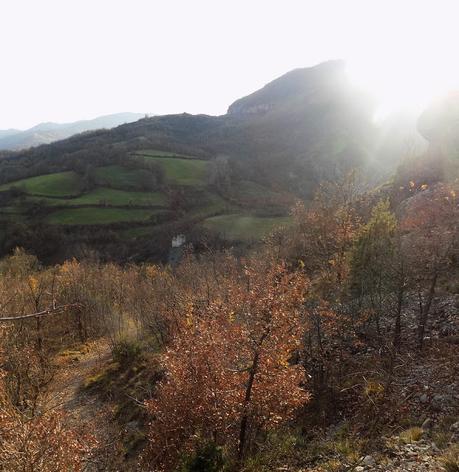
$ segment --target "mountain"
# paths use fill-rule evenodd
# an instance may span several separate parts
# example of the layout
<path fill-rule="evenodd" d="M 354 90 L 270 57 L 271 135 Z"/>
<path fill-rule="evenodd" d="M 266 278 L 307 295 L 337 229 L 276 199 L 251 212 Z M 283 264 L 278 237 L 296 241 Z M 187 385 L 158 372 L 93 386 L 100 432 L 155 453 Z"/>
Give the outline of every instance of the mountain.
<path fill-rule="evenodd" d="M 105 128 L 112 128 L 119 125 L 132 122 L 144 117 L 144 114 L 134 113 L 119 113 L 100 117 L 90 120 L 85 120 L 69 123 L 55 123 L 49 122 L 39 124 L 29 129 L 22 131 L 12 129 L 10 130 L 0 130 L 0 150 L 19 150 L 43 144 L 48 144 L 53 142 L 82 132 Z"/>
<path fill-rule="evenodd" d="M 14 129 L 9 129 L 5 130 L 0 130 L 0 140 L 3 138 L 17 134 L 21 132 L 20 130 Z"/>
<path fill-rule="evenodd" d="M 261 89 L 247 96 L 237 100 L 228 107 L 228 114 L 241 115 L 260 114 L 284 107 L 289 107 L 299 103 L 303 106 L 312 105 L 323 100 L 327 101 L 342 90 L 346 81 L 344 61 L 338 60 L 336 61 L 328 61 L 311 68 L 302 68 L 293 70 L 267 84 Z"/>

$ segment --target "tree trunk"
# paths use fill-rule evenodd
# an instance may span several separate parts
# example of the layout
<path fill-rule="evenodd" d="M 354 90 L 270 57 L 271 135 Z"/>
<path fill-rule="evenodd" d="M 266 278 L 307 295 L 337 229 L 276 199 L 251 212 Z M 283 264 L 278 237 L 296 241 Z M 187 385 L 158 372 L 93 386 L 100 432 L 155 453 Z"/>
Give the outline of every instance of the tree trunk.
<path fill-rule="evenodd" d="M 418 349 L 422 350 L 424 342 L 425 331 L 432 302 L 434 297 L 435 291 L 438 275 L 437 271 L 433 277 L 428 293 L 426 302 L 423 307 L 420 318 L 418 330 Z"/>
<path fill-rule="evenodd" d="M 401 340 L 401 313 L 403 304 L 404 292 L 404 286 L 401 282 L 399 289 L 397 299 L 397 306 L 395 323 L 394 334 L 393 344 L 397 352 L 400 348 Z"/>
<path fill-rule="evenodd" d="M 239 437 L 238 456 L 239 463 L 243 459 L 247 436 L 248 420 L 249 418 L 247 412 L 244 412 L 241 421 Z M 245 394 L 244 403 L 245 407 L 250 403 L 253 385 L 256 373 L 258 368 L 259 358 L 259 351 L 256 351 L 250 372 Z"/>

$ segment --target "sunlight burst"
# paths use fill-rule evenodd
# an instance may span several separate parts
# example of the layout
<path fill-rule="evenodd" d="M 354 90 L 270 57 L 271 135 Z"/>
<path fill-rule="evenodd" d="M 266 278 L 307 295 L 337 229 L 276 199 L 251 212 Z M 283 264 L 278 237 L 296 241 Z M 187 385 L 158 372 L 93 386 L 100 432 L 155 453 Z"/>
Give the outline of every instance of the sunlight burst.
<path fill-rule="evenodd" d="M 441 61 L 437 58 L 423 59 L 418 61 L 402 56 L 398 58 L 393 58 L 389 61 L 372 60 L 360 61 L 348 61 L 347 68 L 348 75 L 354 83 L 372 96 L 377 101 L 377 109 L 375 115 L 375 120 L 384 119 L 387 115 L 400 110 L 419 112 L 424 109 L 434 100 L 459 88 L 459 65 L 454 61 Z"/>

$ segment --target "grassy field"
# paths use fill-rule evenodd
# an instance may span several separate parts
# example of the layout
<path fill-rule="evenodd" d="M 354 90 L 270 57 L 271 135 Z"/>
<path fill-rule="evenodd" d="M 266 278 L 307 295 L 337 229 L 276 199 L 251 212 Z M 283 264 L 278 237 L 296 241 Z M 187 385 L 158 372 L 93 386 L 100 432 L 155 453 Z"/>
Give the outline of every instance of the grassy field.
<path fill-rule="evenodd" d="M 27 193 L 33 195 L 38 195 L 54 197 L 62 197 L 78 195 L 81 191 L 81 179 L 75 172 L 69 171 L 71 172 L 65 172 L 43 175 L 20 180 L 0 186 L 0 191 L 9 189 L 12 187 L 16 187 L 21 189 Z"/>
<path fill-rule="evenodd" d="M 148 157 L 147 159 L 152 160 L 160 165 L 164 170 L 166 179 L 170 184 L 192 186 L 202 186 L 206 184 L 207 162 L 202 160 L 184 159 L 173 157 Z"/>
<path fill-rule="evenodd" d="M 243 241 L 258 240 L 266 236 L 277 227 L 288 225 L 290 221 L 290 217 L 260 217 L 248 215 L 236 214 L 231 214 L 227 215 L 221 215 L 208 218 L 201 225 L 207 229 L 218 233 L 224 238 L 231 241 Z"/>
<path fill-rule="evenodd" d="M 194 208 L 188 212 L 188 216 L 195 218 L 203 218 L 214 215 L 220 213 L 231 213 L 239 211 L 239 207 L 231 204 L 217 194 L 206 192 L 206 202 Z"/>
<path fill-rule="evenodd" d="M 51 224 L 76 225 L 95 225 L 128 222 L 135 222 L 148 221 L 150 217 L 157 212 L 145 209 L 129 209 L 107 208 L 76 208 L 74 209 L 67 209 L 59 210 L 49 215 L 46 221 Z"/>
<path fill-rule="evenodd" d="M 98 185 L 102 186 L 107 186 L 122 190 L 137 190 L 141 188 L 141 183 L 152 174 L 143 169 L 130 169 L 116 165 L 112 165 L 110 166 L 106 166 L 100 167 L 95 170 L 95 178 Z"/>
<path fill-rule="evenodd" d="M 29 178 L 3 185 L 0 191 L 15 186 L 23 189 L 28 194 L 17 198 L 7 206 L 0 208 L 0 220 L 7 221 L 35 220 L 30 204 L 36 202 L 41 202 L 53 211 L 45 217 L 45 222 L 56 225 L 98 225 L 135 222 L 143 225 L 123 228 L 123 237 L 150 237 L 161 222 L 165 221 L 168 203 L 166 195 L 160 192 L 151 192 L 139 191 L 152 176 L 150 172 L 144 169 L 129 168 L 118 165 L 110 165 L 96 168 L 94 172 L 95 189 L 83 194 L 82 180 L 75 172 L 64 172 Z M 208 163 L 204 160 L 190 158 L 160 151 L 149 150 L 138 152 L 143 154 L 145 160 L 154 161 L 164 169 L 166 181 L 171 185 L 188 186 L 192 196 L 197 197 L 200 203 L 189 209 L 186 215 L 180 215 L 180 222 L 197 223 L 202 228 L 218 233 L 224 238 L 231 241 L 256 241 L 267 235 L 275 228 L 289 223 L 289 217 L 264 217 L 247 214 L 234 201 L 228 201 L 206 188 Z M 258 200 L 273 194 L 270 190 L 253 182 L 243 181 L 236 184 L 233 190 L 243 201 Z M 146 207 L 165 207 L 155 209 Z"/>
<path fill-rule="evenodd" d="M 51 198 L 29 197 L 27 201 L 32 201 L 41 202 L 48 206 L 71 206 L 94 205 L 125 206 L 129 205 L 138 206 L 167 206 L 167 201 L 166 196 L 159 192 L 138 192 L 118 190 L 109 188 L 100 187 L 76 198 L 67 199 Z"/>

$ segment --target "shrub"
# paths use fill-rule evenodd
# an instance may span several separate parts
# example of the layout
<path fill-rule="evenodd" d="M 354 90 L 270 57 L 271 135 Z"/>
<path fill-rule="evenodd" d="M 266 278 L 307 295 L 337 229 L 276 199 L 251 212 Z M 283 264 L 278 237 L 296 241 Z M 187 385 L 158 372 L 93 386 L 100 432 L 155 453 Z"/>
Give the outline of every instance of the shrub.
<path fill-rule="evenodd" d="M 438 448 L 443 449 L 448 445 L 450 438 L 451 434 L 449 432 L 445 431 L 437 431 L 435 432 L 434 432 L 432 437 L 433 441 Z"/>
<path fill-rule="evenodd" d="M 112 350 L 113 359 L 117 362 L 123 367 L 131 365 L 134 361 L 140 358 L 142 353 L 142 348 L 139 342 L 134 340 L 124 339 L 120 339 L 113 345 Z"/>
<path fill-rule="evenodd" d="M 180 472 L 218 472 L 223 470 L 224 464 L 222 449 L 213 443 L 208 443 L 200 448 L 190 457 L 186 458 L 180 469 Z"/>
<path fill-rule="evenodd" d="M 303 446 L 301 436 L 290 433 L 281 431 L 268 434 L 265 442 L 261 445 L 259 445 L 260 449 L 251 457 L 245 462 L 244 472 L 268 472 L 274 470 L 279 466 L 287 461 L 291 460 L 295 456 L 296 450 Z"/>

